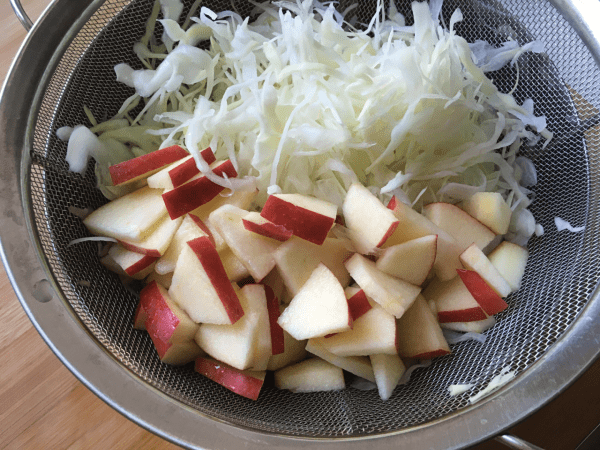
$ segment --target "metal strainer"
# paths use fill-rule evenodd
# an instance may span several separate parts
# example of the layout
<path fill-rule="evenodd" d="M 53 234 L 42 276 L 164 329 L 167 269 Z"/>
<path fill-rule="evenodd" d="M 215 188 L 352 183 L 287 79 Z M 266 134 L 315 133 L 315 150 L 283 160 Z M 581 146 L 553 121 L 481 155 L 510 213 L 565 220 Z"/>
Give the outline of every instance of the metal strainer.
<path fill-rule="evenodd" d="M 95 393 L 126 416 L 154 432 L 181 445 L 214 448 L 300 447 L 313 443 L 341 448 L 362 447 L 367 443 L 380 447 L 431 448 L 457 448 L 489 438 L 534 411 L 561 391 L 598 357 L 600 337 L 600 305 L 597 288 L 600 277 L 600 216 L 600 51 L 599 36 L 586 21 L 600 19 L 600 1 L 581 2 L 589 11 L 577 10 L 569 1 L 473 0 L 445 0 L 443 14 L 447 19 L 457 6 L 463 11 L 464 21 L 457 30 L 471 42 L 480 38 L 497 45 L 511 38 L 523 43 L 536 39 L 543 41 L 548 53 L 524 55 L 519 61 L 519 83 L 515 95 L 519 102 L 533 97 L 537 114 L 545 114 L 556 141 L 544 152 L 537 146 L 522 153 L 534 160 L 539 174 L 532 211 L 546 234 L 529 242 L 531 256 L 521 290 L 507 298 L 510 308 L 498 316 L 498 324 L 487 332 L 486 345 L 466 342 L 454 346 L 452 355 L 437 359 L 431 367 L 416 371 L 409 385 L 398 387 L 389 402 L 381 401 L 376 392 L 350 388 L 340 392 L 294 394 L 266 385 L 257 403 L 241 398 L 195 373 L 190 367 L 172 367 L 160 363 L 147 334 L 132 330 L 131 322 L 137 298 L 99 264 L 94 242 L 68 247 L 70 240 L 88 235 L 80 220 L 69 212 L 69 207 L 96 208 L 106 201 L 96 189 L 92 169 L 85 178 L 69 172 L 65 161 L 66 145 L 55 137 L 57 128 L 86 122 L 83 107 L 87 105 L 100 120 L 112 117 L 132 91 L 115 81 L 113 66 L 123 61 L 141 69 L 131 49 L 143 33 L 153 0 L 57 0 L 51 5 L 29 35 L 7 79 L 0 109 L 2 214 L 0 220 L 3 256 L 11 281 L 27 313 L 52 350 Z M 467 397 L 482 389 L 506 366 L 517 372 L 517 378 L 495 394 L 472 406 Z M 246 1 L 208 0 L 203 4 L 216 11 L 233 8 L 243 15 L 249 14 L 253 5 Z M 516 69 L 508 67 L 492 75 L 501 90 L 508 93 L 516 83 Z M 553 222 L 556 215 L 586 230 L 579 233 L 557 232 Z M 478 386 L 469 394 L 449 397 L 448 385 L 473 382 Z M 375 11 L 375 0 L 361 2 L 357 11 L 359 20 L 366 23 Z M 400 9 L 410 21 L 410 4 L 400 2 Z M 342 1 L 340 10 L 350 3 Z"/>

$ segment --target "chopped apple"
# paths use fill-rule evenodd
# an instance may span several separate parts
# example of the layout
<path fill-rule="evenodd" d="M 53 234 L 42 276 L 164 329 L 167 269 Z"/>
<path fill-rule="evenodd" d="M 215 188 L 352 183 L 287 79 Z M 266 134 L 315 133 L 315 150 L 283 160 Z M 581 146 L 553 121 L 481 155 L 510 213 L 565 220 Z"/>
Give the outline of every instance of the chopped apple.
<path fill-rule="evenodd" d="M 144 278 L 152 272 L 157 258 L 152 256 L 140 254 L 126 249 L 119 245 L 113 245 L 110 249 L 108 255 L 115 263 L 123 269 L 128 276 L 140 280 Z"/>
<path fill-rule="evenodd" d="M 450 353 L 450 349 L 445 339 L 436 317 L 432 312 L 423 296 L 419 295 L 413 304 L 397 322 L 397 328 L 398 332 L 397 339 L 398 354 L 402 357 L 421 359 L 429 359 Z"/>
<path fill-rule="evenodd" d="M 214 211 L 225 204 L 229 204 L 237 207 L 243 210 L 249 210 L 255 199 L 258 193 L 258 190 L 237 190 L 230 195 L 225 196 L 219 195 L 212 200 L 205 204 L 200 206 L 190 213 L 198 217 L 203 221 L 207 222 L 209 215 Z"/>
<path fill-rule="evenodd" d="M 190 240 L 207 235 L 197 224 L 189 214 L 186 217 L 177 219 L 171 222 L 179 221 L 180 225 L 176 231 L 171 241 L 169 246 L 162 256 L 157 262 L 155 269 L 157 273 L 163 275 L 174 271 L 179 255 Z M 166 220 L 170 220 L 167 216 Z"/>
<path fill-rule="evenodd" d="M 477 272 L 469 270 L 458 270 L 458 273 L 464 284 L 472 295 L 476 300 L 484 311 L 489 315 L 493 315 L 505 310 L 508 306 L 506 303 L 493 289 Z"/>
<path fill-rule="evenodd" d="M 357 253 L 356 253 L 344 263 L 352 277 L 365 293 L 369 297 L 379 304 L 388 312 L 398 318 L 401 317 L 414 301 L 421 290 L 421 288 L 389 275 L 377 269 L 376 264 Z"/>
<path fill-rule="evenodd" d="M 248 230 L 266 237 L 274 239 L 283 242 L 287 241 L 293 235 L 292 231 L 281 225 L 277 225 L 261 216 L 259 212 L 249 212 L 242 220 L 245 228 Z"/>
<path fill-rule="evenodd" d="M 505 241 L 490 253 L 488 257 L 491 263 L 508 283 L 512 291 L 517 291 L 520 287 L 529 254 L 527 249 L 511 242 Z"/>
<path fill-rule="evenodd" d="M 148 285 L 151 281 L 155 281 L 162 286 L 163 286 L 167 289 L 169 289 L 171 285 L 172 281 L 173 272 L 168 273 L 163 275 L 159 274 L 155 271 L 154 271 L 145 280 Z M 156 265 L 155 268 L 156 270 Z"/>
<path fill-rule="evenodd" d="M 505 297 L 509 295 L 511 291 L 511 287 L 481 250 L 475 245 L 475 244 L 471 244 L 460 256 L 460 259 L 466 269 L 477 272 L 484 281 L 501 297 Z"/>
<path fill-rule="evenodd" d="M 316 356 L 346 371 L 375 383 L 375 379 L 369 358 L 365 356 L 350 356 L 344 357 L 333 354 L 326 349 L 315 339 L 310 339 L 306 346 L 306 350 Z"/>
<path fill-rule="evenodd" d="M 348 190 L 343 203 L 342 209 L 346 226 L 348 228 L 351 239 L 358 251 L 363 254 L 369 254 L 374 253 L 377 248 L 381 247 L 397 228 L 399 221 L 390 209 L 386 208 L 384 204 L 363 185 L 355 183 Z"/>
<path fill-rule="evenodd" d="M 347 286 L 350 281 L 350 276 L 344 262 L 351 254 L 340 240 L 333 238 L 327 238 L 322 245 L 317 245 L 301 239 L 293 237 L 278 248 L 274 255 L 278 270 L 287 288 L 291 295 L 296 295 L 318 265 L 322 263 L 332 271 L 342 286 Z"/>
<path fill-rule="evenodd" d="M 352 323 L 344 290 L 335 276 L 324 264 L 319 264 L 307 281 L 294 297 L 289 305 L 280 316 L 278 320 L 279 325 L 297 340 L 307 339 L 348 330 Z"/>
<path fill-rule="evenodd" d="M 345 384 L 343 370 L 319 358 L 312 358 L 286 367 L 275 372 L 275 386 L 281 389 L 287 389 L 295 393 L 327 391 L 345 389 Z"/>
<path fill-rule="evenodd" d="M 172 190 L 164 192 L 162 196 L 165 206 L 171 219 L 174 219 L 192 211 L 202 205 L 207 203 L 219 195 L 225 188 L 213 182 L 207 177 L 203 175 L 184 184 Z M 214 163 L 211 167 L 214 173 L 219 176 L 227 175 L 230 178 L 237 177 L 237 172 L 230 160 L 218 163 Z"/>
<path fill-rule="evenodd" d="M 226 247 L 222 251 L 218 252 L 229 280 L 237 282 L 251 276 L 248 270 L 237 257 L 230 248 Z"/>
<path fill-rule="evenodd" d="M 280 304 L 289 304 L 292 298 L 286 289 L 285 284 L 280 274 L 275 267 L 261 282 L 261 283 L 271 287 Z"/>
<path fill-rule="evenodd" d="M 242 220 L 248 212 L 231 205 L 224 205 L 209 215 L 209 222 L 215 227 L 236 256 L 248 270 L 250 274 L 257 282 L 261 280 L 272 270 L 275 265 L 274 253 L 280 244 L 280 242 L 274 240 L 249 231 L 245 229 Z"/>
<path fill-rule="evenodd" d="M 435 262 L 437 250 L 437 235 L 428 235 L 386 248 L 380 255 L 376 263 L 376 267 L 383 272 L 418 286 L 422 285 L 431 271 Z"/>
<path fill-rule="evenodd" d="M 462 202 L 462 206 L 463 210 L 489 228 L 495 233 L 500 235 L 507 234 L 512 213 L 511 209 L 500 193 L 494 192 L 477 192 Z"/>
<path fill-rule="evenodd" d="M 380 398 L 384 401 L 389 399 L 402 376 L 406 370 L 406 368 L 399 355 L 378 354 L 370 356 L 372 366 Z"/>
<path fill-rule="evenodd" d="M 369 311 L 372 307 L 364 291 L 358 287 L 350 286 L 345 289 L 345 294 L 347 298 L 349 308 L 352 319 L 354 321 Z"/>
<path fill-rule="evenodd" d="M 243 316 L 244 312 L 236 292 L 230 282 L 216 250 L 208 238 L 204 236 L 188 242 L 178 258 L 169 292 L 170 297 L 197 323 L 227 324 L 233 324 Z"/>
<path fill-rule="evenodd" d="M 193 340 L 198 329 L 198 325 L 190 319 L 188 315 L 177 306 L 170 298 L 165 288 L 154 281 L 144 287 L 140 293 L 140 303 L 147 316 L 145 324 L 145 328 L 153 339 L 158 339 L 164 342 L 173 343 L 189 341 Z"/>
<path fill-rule="evenodd" d="M 269 360 L 272 355 L 272 338 L 270 313 L 267 303 L 267 287 L 261 284 L 247 284 L 240 290 L 247 303 L 247 308 L 257 314 L 258 320 L 256 341 L 251 365 L 248 367 L 254 370 L 266 370 Z M 276 304 L 277 313 L 279 313 L 279 305 Z"/>
<path fill-rule="evenodd" d="M 305 340 L 296 340 L 283 329 L 284 350 L 283 353 L 277 354 L 273 354 L 266 369 L 274 371 L 305 359 L 308 353 L 305 348 L 307 341 Z M 280 314 L 283 310 L 284 306 L 280 305 Z"/>
<path fill-rule="evenodd" d="M 436 279 L 433 280 L 423 292 L 423 296 L 430 302 L 434 304 L 439 323 L 454 322 L 468 322 L 485 320 L 488 316 L 467 288 L 459 276 L 451 280 L 442 282 Z"/>
<path fill-rule="evenodd" d="M 84 224 L 92 234 L 110 237 L 130 242 L 140 242 L 153 230 L 155 226 L 167 213 L 161 196 L 162 191 L 144 187 L 131 193 L 127 194 L 104 205 L 94 211 L 83 220 Z"/>
<path fill-rule="evenodd" d="M 441 328 L 459 332 L 467 332 L 482 333 L 493 326 L 496 322 L 495 318 L 491 316 L 484 320 L 468 322 L 452 322 L 444 323 L 440 324 Z"/>
<path fill-rule="evenodd" d="M 166 342 L 151 336 L 152 340 L 161 362 L 172 365 L 183 365 L 193 361 L 202 354 L 202 351 L 194 341 L 189 341 L 173 343 Z"/>
<path fill-rule="evenodd" d="M 201 356 L 196 359 L 195 366 L 195 371 L 237 394 L 252 400 L 257 400 L 265 378 L 266 371 L 251 371 L 249 370 L 241 371 L 213 359 Z"/>
<path fill-rule="evenodd" d="M 149 176 L 163 168 L 163 167 L 183 158 L 188 155 L 188 152 L 180 146 L 175 145 L 173 146 L 157 150 L 153 152 L 110 166 L 109 171 L 113 185 L 115 186 L 136 181 Z"/>
<path fill-rule="evenodd" d="M 173 237 L 180 226 L 182 219 L 180 218 L 173 220 L 166 216 L 159 221 L 155 228 L 146 238 L 139 242 L 134 242 L 123 240 L 119 240 L 119 243 L 125 248 L 131 251 L 160 258 L 166 251 Z"/>
<path fill-rule="evenodd" d="M 417 211 L 413 210 L 411 206 L 404 204 L 393 197 L 387 206 L 394 214 L 399 221 L 399 225 L 389 239 L 384 243 L 383 248 L 386 248 L 429 235 L 437 235 L 437 250 L 434 265 L 435 274 L 442 280 L 448 280 L 453 278 L 457 275 L 455 270 L 462 267 L 459 260 L 459 255 L 464 249 L 459 246 L 454 238 Z"/>
<path fill-rule="evenodd" d="M 148 186 L 153 188 L 168 189 L 172 189 L 180 185 L 189 180 L 199 173 L 194 159 L 192 155 L 189 155 L 178 161 L 150 176 L 147 180 Z M 201 156 L 209 165 L 214 163 L 216 159 L 211 149 L 207 148 L 201 152 Z"/>
<path fill-rule="evenodd" d="M 333 204 L 319 199 L 298 194 L 277 194 L 269 196 L 261 212 L 261 216 L 274 223 L 282 226 L 291 231 L 296 236 L 314 243 L 320 245 L 324 242 L 330 230 L 333 226 L 337 215 L 337 207 Z"/>
<path fill-rule="evenodd" d="M 267 285 L 264 285 L 264 289 L 266 296 L 266 303 L 268 312 L 271 343 L 271 355 L 276 355 L 284 353 L 285 349 L 284 334 L 284 330 L 277 322 L 281 313 L 279 301 L 271 287 Z"/>
<path fill-rule="evenodd" d="M 352 329 L 329 337 L 317 338 L 315 341 L 329 351 L 339 356 L 366 356 L 374 354 L 397 354 L 396 341 L 396 321 L 395 317 L 386 311 L 375 302 L 371 302 L 371 309 L 355 321 Z"/>
<path fill-rule="evenodd" d="M 423 214 L 430 220 L 452 236 L 463 250 L 474 242 L 478 248 L 483 249 L 495 238 L 494 232 L 477 220 L 455 205 L 448 203 L 440 203 L 431 203 L 423 208 Z"/>

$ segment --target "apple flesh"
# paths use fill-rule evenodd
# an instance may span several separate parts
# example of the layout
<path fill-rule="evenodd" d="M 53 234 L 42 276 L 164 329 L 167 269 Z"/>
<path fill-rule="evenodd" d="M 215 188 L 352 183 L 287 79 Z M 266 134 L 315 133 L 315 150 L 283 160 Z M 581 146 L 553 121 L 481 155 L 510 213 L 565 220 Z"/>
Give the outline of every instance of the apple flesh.
<path fill-rule="evenodd" d="M 271 287 L 267 285 L 264 285 L 264 289 L 266 297 L 266 302 L 269 320 L 269 324 L 271 341 L 271 355 L 276 355 L 284 353 L 285 349 L 284 334 L 283 328 L 278 324 L 278 320 L 281 313 L 279 301 Z"/>
<path fill-rule="evenodd" d="M 484 320 L 469 322 L 454 322 L 444 323 L 440 324 L 441 328 L 459 332 L 467 332 L 482 333 L 493 326 L 496 322 L 495 318 L 491 316 Z"/>
<path fill-rule="evenodd" d="M 337 207 L 331 203 L 311 197 L 298 194 L 278 194 L 269 196 L 261 212 L 261 216 L 268 220 L 289 230 L 296 236 L 318 245 L 323 243 L 334 224 L 337 214 Z"/>
<path fill-rule="evenodd" d="M 504 241 L 490 253 L 488 257 L 492 265 L 497 269 L 500 274 L 508 283 L 512 291 L 516 291 L 520 288 L 522 279 L 524 275 L 529 254 L 527 249 L 511 242 Z"/>
<path fill-rule="evenodd" d="M 199 171 L 192 155 L 189 155 L 174 163 L 154 174 L 148 177 L 147 182 L 149 187 L 164 189 L 172 189 L 192 179 Z M 211 149 L 207 148 L 200 153 L 201 157 L 209 164 L 213 164 L 216 160 Z"/>
<path fill-rule="evenodd" d="M 417 286 L 422 285 L 431 271 L 435 262 L 437 251 L 437 235 L 428 235 L 386 248 L 380 255 L 376 262 L 376 267 L 383 272 Z"/>
<path fill-rule="evenodd" d="M 197 323 L 228 324 L 233 324 L 243 316 L 244 312 L 236 292 L 230 282 L 216 250 L 208 238 L 204 236 L 190 241 L 180 254 L 174 272 L 169 294 L 182 309 Z"/>
<path fill-rule="evenodd" d="M 323 264 L 319 264 L 306 282 L 294 297 L 289 305 L 279 317 L 278 322 L 281 327 L 297 340 L 307 339 L 345 331 L 350 329 L 352 323 L 346 298 L 343 288 L 332 272 Z"/>
<path fill-rule="evenodd" d="M 309 339 L 305 349 L 310 353 L 348 372 L 370 381 L 375 382 L 375 379 L 369 358 L 365 356 L 350 356 L 344 357 L 333 354 L 327 350 L 314 339 Z"/>
<path fill-rule="evenodd" d="M 340 390 L 345 388 L 345 384 L 343 370 L 319 358 L 312 358 L 278 370 L 275 373 L 275 386 L 280 389 L 287 389 L 295 393 Z"/>
<path fill-rule="evenodd" d="M 404 363 L 398 355 L 379 354 L 375 355 L 371 355 L 370 358 L 380 398 L 385 401 L 390 398 L 395 388 L 406 370 Z"/>
<path fill-rule="evenodd" d="M 489 228 L 495 233 L 502 236 L 508 232 L 512 211 L 500 193 L 494 192 L 477 192 L 462 202 L 462 206 L 463 210 Z"/>
<path fill-rule="evenodd" d="M 397 322 L 397 340 L 398 354 L 402 357 L 421 359 L 430 359 L 434 357 L 446 355 L 450 353 L 450 349 L 441 329 L 436 317 L 432 312 L 423 296 L 419 295 L 413 304 Z"/>
<path fill-rule="evenodd" d="M 140 303 L 139 301 L 134 314 L 133 324 L 133 328 L 139 330 L 146 330 L 145 325 L 148 316 L 146 312 L 142 307 L 141 302 Z"/>
<path fill-rule="evenodd" d="M 506 303 L 477 272 L 469 270 L 458 270 L 458 274 L 466 287 L 479 304 L 486 314 L 493 315 L 503 311 L 509 306 Z"/>
<path fill-rule="evenodd" d="M 236 282 L 240 281 L 250 276 L 249 272 L 232 250 L 226 247 L 226 248 L 219 252 L 219 255 L 224 268 L 229 280 Z"/>
<path fill-rule="evenodd" d="M 175 365 L 183 365 L 193 361 L 202 354 L 202 351 L 194 341 L 190 341 L 173 343 L 166 342 L 156 338 L 152 338 L 151 334 L 152 341 L 161 361 L 166 364 Z"/>
<path fill-rule="evenodd" d="M 130 277 L 140 280 L 144 278 L 152 272 L 157 258 L 153 256 L 145 255 L 128 250 L 119 245 L 113 245 L 109 250 L 108 255 L 112 261 L 116 264 Z"/>
<path fill-rule="evenodd" d="M 267 290 L 265 286 L 260 284 L 248 284 L 241 289 L 241 293 L 247 304 L 245 310 L 250 310 L 257 315 L 258 320 L 256 334 L 257 332 L 252 362 L 249 368 L 256 370 L 266 370 L 269 360 L 272 355 L 272 334 L 270 325 L 271 321 L 267 300 Z M 279 308 L 277 303 L 277 313 L 279 313 Z"/>
<path fill-rule="evenodd" d="M 399 224 L 399 220 L 394 216 L 393 212 L 389 209 L 363 185 L 355 183 L 348 190 L 342 206 L 343 216 L 352 241 L 359 252 L 363 254 L 369 254 L 374 253 L 376 249 L 382 246 L 395 230 Z"/>
<path fill-rule="evenodd" d="M 109 173 L 114 186 L 133 182 L 149 176 L 163 168 L 163 167 L 183 158 L 187 156 L 188 152 L 180 146 L 175 145 L 170 147 L 165 148 L 113 165 L 109 167 Z"/>
<path fill-rule="evenodd" d="M 507 297 L 511 292 L 511 287 L 481 250 L 474 244 L 472 244 L 460 255 L 460 259 L 465 268 L 475 272 L 501 297 Z"/>
<path fill-rule="evenodd" d="M 162 286 L 163 286 L 167 289 L 169 289 L 171 285 L 173 273 L 172 272 L 167 274 L 162 275 L 157 273 L 155 270 L 154 272 L 150 273 L 146 279 L 146 283 L 148 284 L 153 281 L 155 281 Z"/>
<path fill-rule="evenodd" d="M 123 247 L 131 251 L 159 258 L 166 252 L 176 232 L 181 225 L 182 219 L 180 218 L 173 220 L 166 216 L 159 221 L 155 228 L 146 238 L 139 242 L 134 242 L 122 240 L 118 241 Z"/>
<path fill-rule="evenodd" d="M 283 242 L 287 241 L 293 234 L 291 230 L 289 230 L 283 226 L 275 224 L 264 218 L 257 212 L 249 212 L 242 220 L 244 226 L 247 230 L 261 235 L 270 238 Z"/>
<path fill-rule="evenodd" d="M 252 400 L 257 400 L 264 382 L 266 372 L 262 371 L 239 370 L 207 357 L 201 356 L 195 360 L 195 371 L 237 394 Z"/>
<path fill-rule="evenodd" d="M 377 268 L 375 263 L 356 253 L 345 262 L 345 265 L 352 277 L 368 297 L 372 299 L 397 318 L 401 317 L 414 301 L 420 292 L 421 288 L 389 275 L 381 271 Z"/>
<path fill-rule="evenodd" d="M 439 323 L 454 322 L 468 322 L 486 320 L 488 316 L 467 288 L 460 277 L 455 278 L 444 282 L 434 279 L 423 292 L 423 296 L 428 300 L 426 301 L 433 303 Z"/>
<path fill-rule="evenodd" d="M 174 235 L 167 249 L 162 256 L 157 262 L 155 269 L 156 273 L 163 275 L 174 271 L 178 258 L 188 241 L 207 235 L 197 224 L 189 214 L 183 218 L 176 219 L 181 223 Z M 165 218 L 170 221 L 169 217 Z"/>
<path fill-rule="evenodd" d="M 269 370 L 274 371 L 305 359 L 308 353 L 305 348 L 307 343 L 307 340 L 296 340 L 283 329 L 284 350 L 283 353 L 277 354 L 273 354 L 270 359 L 267 368 Z M 280 305 L 280 314 L 283 310 L 284 306 Z"/>

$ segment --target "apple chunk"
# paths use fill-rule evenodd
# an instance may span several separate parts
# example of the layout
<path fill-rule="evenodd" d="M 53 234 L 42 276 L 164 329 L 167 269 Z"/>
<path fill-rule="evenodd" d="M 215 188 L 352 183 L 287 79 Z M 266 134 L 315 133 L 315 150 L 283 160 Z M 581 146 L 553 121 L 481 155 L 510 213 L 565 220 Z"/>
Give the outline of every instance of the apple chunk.
<path fill-rule="evenodd" d="M 272 288 L 268 285 L 264 285 L 264 289 L 266 296 L 266 303 L 268 312 L 271 342 L 271 355 L 276 355 L 284 353 L 285 349 L 284 336 L 284 330 L 277 322 L 280 315 L 281 314 L 279 302 Z"/>
<path fill-rule="evenodd" d="M 169 292 L 169 294 L 182 309 L 197 323 L 233 324 L 243 316 L 244 312 L 236 292 L 230 282 L 216 250 L 208 238 L 204 236 L 188 242 L 178 258 Z"/>
<path fill-rule="evenodd" d="M 463 210 L 489 228 L 496 234 L 502 235 L 507 234 L 512 213 L 511 209 L 500 193 L 494 192 L 479 192 L 474 194 L 470 197 L 463 201 L 462 206 Z"/>
<path fill-rule="evenodd" d="M 277 194 L 269 196 L 261 212 L 261 216 L 274 223 L 282 226 L 291 231 L 294 235 L 319 245 L 323 243 L 334 224 L 337 214 L 337 207 L 333 204 L 319 199 L 298 194 Z"/>
<path fill-rule="evenodd" d="M 350 356 L 344 357 L 336 355 L 330 352 L 321 345 L 314 339 L 310 339 L 306 346 L 306 350 L 316 356 L 346 371 L 375 383 L 375 379 L 369 358 L 365 356 Z"/>
<path fill-rule="evenodd" d="M 136 181 L 140 179 L 151 175 L 165 166 L 183 158 L 188 155 L 188 151 L 177 145 L 165 148 L 110 166 L 109 171 L 113 185 L 115 186 Z"/>
<path fill-rule="evenodd" d="M 399 221 L 390 209 L 386 208 L 385 205 L 366 188 L 362 184 L 355 183 L 349 188 L 343 203 L 342 209 L 344 218 L 352 241 L 360 253 L 365 254 L 371 254 L 378 248 L 382 246 L 395 230 L 399 223 Z"/>
<path fill-rule="evenodd" d="M 352 319 L 354 321 L 361 317 L 371 309 L 372 307 L 364 291 L 357 287 L 352 286 L 345 289 L 345 294 L 347 298 L 349 308 Z"/>
<path fill-rule="evenodd" d="M 155 269 L 157 273 L 163 275 L 174 271 L 179 256 L 188 241 L 207 235 L 197 224 L 189 214 L 186 217 L 177 219 L 181 225 L 177 229 L 167 249 L 162 256 L 157 262 Z M 170 220 L 167 216 L 166 220 Z"/>
<path fill-rule="evenodd" d="M 458 270 L 458 273 L 463 282 L 471 294 L 476 300 L 484 311 L 489 315 L 494 315 L 506 309 L 508 305 L 477 272 L 468 270 Z"/>
<path fill-rule="evenodd" d="M 495 318 L 491 316 L 484 320 L 469 322 L 452 322 L 444 323 L 440 324 L 441 328 L 459 332 L 467 332 L 482 333 L 493 326 L 496 322 Z"/>
<path fill-rule="evenodd" d="M 381 271 L 415 285 L 420 286 L 426 279 L 433 267 L 436 258 L 437 248 L 437 235 L 429 235 L 386 248 L 380 255 L 376 263 L 376 267 Z"/>
<path fill-rule="evenodd" d="M 206 357 L 200 356 L 195 360 L 195 371 L 237 394 L 252 400 L 257 400 L 265 378 L 266 372 L 262 371 L 239 370 L 222 363 Z"/>
<path fill-rule="evenodd" d="M 441 329 L 435 316 L 432 312 L 423 296 L 419 295 L 413 304 L 402 317 L 398 320 L 397 324 L 398 334 L 397 338 L 398 354 L 403 357 L 419 359 L 429 359 L 450 353 L 450 349 L 444 337 Z"/>
<path fill-rule="evenodd" d="M 488 316 L 467 288 L 460 277 L 455 277 L 454 279 L 442 282 L 436 279 L 433 280 L 423 292 L 423 296 L 427 299 L 427 301 L 433 304 L 440 323 L 451 322 L 468 322 L 486 320 Z"/>
<path fill-rule="evenodd" d="M 345 389 L 345 384 L 343 370 L 319 358 L 312 358 L 279 370 L 275 372 L 275 386 L 281 389 L 287 389 L 295 393 L 327 391 Z"/>
<path fill-rule="evenodd" d="M 511 242 L 505 241 L 490 253 L 488 257 L 491 263 L 508 283 L 512 291 L 517 291 L 520 287 L 529 254 L 527 249 Z"/>
<path fill-rule="evenodd" d="M 151 175 L 147 180 L 148 186 L 153 188 L 172 189 L 188 181 L 200 172 L 192 155 L 190 155 Z M 216 159 L 211 149 L 207 148 L 200 153 L 201 157 L 209 164 L 214 163 Z"/>
<path fill-rule="evenodd" d="M 155 228 L 146 238 L 139 242 L 134 242 L 122 240 L 118 242 L 124 247 L 131 251 L 156 257 L 160 257 L 166 252 L 173 237 L 180 225 L 182 220 L 180 218 L 173 220 L 166 216 L 158 222 Z"/>
<path fill-rule="evenodd" d="M 406 370 L 406 368 L 401 358 L 397 355 L 378 354 L 378 355 L 370 355 L 371 362 L 375 377 L 379 395 L 382 400 L 388 400 L 391 396 L 395 388 Z"/>
<path fill-rule="evenodd" d="M 375 263 L 356 253 L 346 261 L 345 265 L 352 277 L 360 287 L 364 290 L 365 294 L 383 307 L 388 312 L 398 318 L 401 317 L 414 301 L 421 290 L 421 288 L 389 275 L 381 271 L 377 268 Z"/>
<path fill-rule="evenodd" d="M 202 354 L 202 351 L 194 341 L 189 341 L 173 343 L 163 341 L 151 335 L 152 341 L 161 361 L 166 364 L 175 365 L 183 365 L 195 360 L 198 356 Z"/>
<path fill-rule="evenodd" d="M 313 271 L 310 277 L 278 319 L 279 325 L 297 340 L 306 339 L 344 331 L 350 329 L 351 319 L 344 290 L 335 276 L 325 265 L 321 264 Z"/>
<path fill-rule="evenodd" d="M 481 250 L 474 244 L 472 244 L 460 255 L 460 259 L 466 269 L 477 272 L 484 281 L 488 283 L 491 288 L 501 297 L 505 297 L 509 295 L 511 291 L 511 287 Z"/>
<path fill-rule="evenodd" d="M 245 228 L 248 230 L 266 237 L 274 239 L 283 242 L 287 241 L 293 235 L 292 231 L 281 225 L 274 224 L 260 215 L 258 212 L 250 212 L 242 220 Z"/>
<path fill-rule="evenodd" d="M 124 270 L 127 275 L 135 279 L 141 280 L 151 273 L 157 258 L 152 256 L 140 254 L 141 253 L 132 252 L 118 245 L 113 245 L 110 249 L 108 255 L 112 260 L 115 263 Z"/>
<path fill-rule="evenodd" d="M 305 340 L 296 340 L 283 329 L 283 335 L 284 349 L 283 353 L 277 354 L 273 354 L 270 359 L 266 370 L 274 371 L 305 359 L 308 353 L 305 348 L 307 341 Z M 280 305 L 280 312 L 285 308 Z"/>
<path fill-rule="evenodd" d="M 114 200 L 100 207 L 90 214 L 82 221 L 92 234 L 110 237 L 120 240 L 134 242 L 141 242 L 150 232 L 154 227 L 167 213 L 161 196 L 162 191 L 144 187 L 131 193 Z"/>

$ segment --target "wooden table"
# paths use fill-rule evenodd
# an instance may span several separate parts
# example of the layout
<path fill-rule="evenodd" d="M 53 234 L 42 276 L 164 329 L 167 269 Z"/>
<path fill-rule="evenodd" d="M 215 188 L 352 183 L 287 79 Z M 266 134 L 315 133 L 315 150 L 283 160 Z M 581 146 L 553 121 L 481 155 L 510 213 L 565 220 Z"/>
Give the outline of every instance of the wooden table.
<path fill-rule="evenodd" d="M 13 292 L 5 272 L 0 265 L 0 449 L 88 449 L 92 450 L 121 449 L 173 449 L 180 448 L 157 437 L 131 422 L 109 407 L 86 388 L 67 370 L 46 345 L 32 326 Z M 524 422 L 514 427 L 511 432 L 537 445 L 550 450 L 572 450 L 600 421 L 600 362 L 596 362 L 578 381 L 556 400 Z M 7 0 L 3 0 L 0 6 L 0 78 L 4 79 L 9 65 L 26 33 L 12 12 Z M 21 0 L 32 19 L 37 18 L 49 2 L 48 0 Z M 506 448 L 495 442 L 487 442 L 476 447 L 477 450 L 498 450 Z"/>

